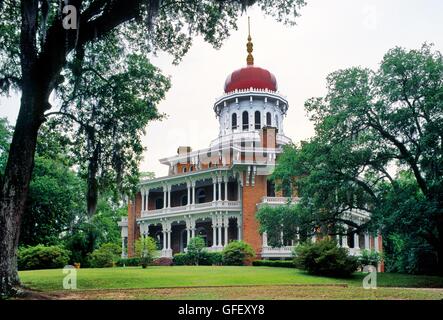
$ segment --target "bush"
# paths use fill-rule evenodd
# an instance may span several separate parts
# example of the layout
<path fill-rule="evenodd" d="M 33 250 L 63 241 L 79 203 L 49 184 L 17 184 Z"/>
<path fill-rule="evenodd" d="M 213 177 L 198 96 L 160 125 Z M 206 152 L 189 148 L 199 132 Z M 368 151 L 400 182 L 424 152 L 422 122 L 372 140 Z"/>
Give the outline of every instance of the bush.
<path fill-rule="evenodd" d="M 253 266 L 259 266 L 278 267 L 291 268 L 295 268 L 295 266 L 294 261 L 290 260 L 256 260 L 252 262 Z"/>
<path fill-rule="evenodd" d="M 214 265 L 221 265 L 223 261 L 223 257 L 221 252 L 208 252 L 204 250 L 200 252 L 198 261 L 198 265 L 203 265 L 207 266 Z M 173 260 L 173 264 L 178 266 L 181 265 L 195 265 L 195 260 L 187 253 L 179 253 L 174 255 Z"/>
<path fill-rule="evenodd" d="M 223 256 L 221 252 L 211 252 L 203 251 L 202 255 L 200 256 L 199 265 L 222 265 L 223 263 Z"/>
<path fill-rule="evenodd" d="M 157 246 L 155 240 L 151 237 L 142 237 L 135 241 L 135 251 L 136 255 L 140 258 L 140 263 L 143 268 L 145 268 L 149 265 L 152 264 L 154 258 L 154 254 L 157 249 Z"/>
<path fill-rule="evenodd" d="M 117 260 L 116 265 L 116 266 L 120 267 L 127 266 L 139 266 L 141 265 L 140 258 L 121 258 Z"/>
<path fill-rule="evenodd" d="M 48 269 L 62 268 L 69 263 L 69 259 L 70 253 L 69 251 L 59 246 L 48 246 L 38 245 L 33 247 L 20 248 L 18 251 L 18 266 L 19 270 L 25 270 Z"/>
<path fill-rule="evenodd" d="M 250 245 L 242 241 L 232 241 L 224 248 L 223 253 L 223 265 L 244 265 L 249 263 L 255 255 L 254 251 Z"/>
<path fill-rule="evenodd" d="M 173 264 L 179 266 L 184 265 L 188 265 L 190 264 L 190 260 L 188 255 L 185 253 L 178 253 L 173 256 Z"/>
<path fill-rule="evenodd" d="M 338 247 L 335 241 L 328 239 L 324 239 L 313 243 L 307 243 L 298 245 L 295 249 L 294 256 L 295 267 L 305 270 L 311 274 L 326 276 L 343 277 L 350 277 L 353 272 L 358 268 L 359 263 L 356 257 L 349 256 L 348 251 L 344 248 Z"/>
<path fill-rule="evenodd" d="M 92 268 L 96 268 L 113 267 L 118 259 L 121 252 L 121 248 L 119 245 L 111 243 L 107 243 L 102 245 L 97 249 L 92 252 L 89 256 L 89 263 Z"/>
<path fill-rule="evenodd" d="M 381 260 L 381 255 L 377 252 L 374 250 L 362 250 L 361 254 L 358 258 L 359 263 L 361 268 L 362 268 L 369 265 L 377 266 L 378 264 Z"/>
<path fill-rule="evenodd" d="M 189 259 L 189 263 L 193 265 L 199 265 L 199 262 L 203 260 L 204 256 L 206 253 L 206 251 L 204 251 L 205 247 L 205 242 L 203 238 L 199 237 L 193 237 L 189 242 L 187 248 L 187 254 Z"/>

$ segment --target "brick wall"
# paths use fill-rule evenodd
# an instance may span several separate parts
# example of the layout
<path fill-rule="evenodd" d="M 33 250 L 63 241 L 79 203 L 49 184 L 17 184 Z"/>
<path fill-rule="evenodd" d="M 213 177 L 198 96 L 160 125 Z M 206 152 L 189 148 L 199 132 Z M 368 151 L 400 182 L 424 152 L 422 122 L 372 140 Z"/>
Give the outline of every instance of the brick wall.
<path fill-rule="evenodd" d="M 259 232 L 259 223 L 255 216 L 257 209 L 256 204 L 260 202 L 262 197 L 266 195 L 266 176 L 257 175 L 255 178 L 255 186 L 246 186 L 245 180 L 243 183 L 243 221 L 242 225 L 243 231 L 243 240 L 251 245 L 256 252 L 258 257 L 261 252 L 262 246 L 262 238 Z"/>

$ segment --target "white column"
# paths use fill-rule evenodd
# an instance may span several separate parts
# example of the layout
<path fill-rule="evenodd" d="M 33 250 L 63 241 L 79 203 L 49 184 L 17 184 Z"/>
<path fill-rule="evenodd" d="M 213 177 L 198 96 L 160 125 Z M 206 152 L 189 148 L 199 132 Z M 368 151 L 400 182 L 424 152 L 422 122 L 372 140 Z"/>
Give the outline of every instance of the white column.
<path fill-rule="evenodd" d="M 145 210 L 145 190 L 143 189 L 141 189 L 141 212 L 144 212 Z"/>
<path fill-rule="evenodd" d="M 166 244 L 166 232 L 163 228 L 162 232 L 163 238 L 163 248 L 161 249 L 165 250 L 167 249 Z"/>
<path fill-rule="evenodd" d="M 345 248 L 349 248 L 348 246 L 347 235 L 343 236 L 342 237 L 342 247 Z"/>
<path fill-rule="evenodd" d="M 125 250 L 124 239 L 126 238 L 122 237 L 121 246 L 122 251 L 121 256 L 123 258 L 125 258 Z"/>
<path fill-rule="evenodd" d="M 354 248 L 356 249 L 360 249 L 359 244 L 359 234 L 356 232 L 354 235 Z"/>
<path fill-rule="evenodd" d="M 267 232 L 264 232 L 262 235 L 262 237 L 263 247 L 268 247 L 268 245 Z"/>
<path fill-rule="evenodd" d="M 192 181 L 192 204 L 195 204 L 195 188 L 196 182 L 194 181 Z"/>
<path fill-rule="evenodd" d="M 168 230 L 167 235 L 168 236 L 167 247 L 168 250 L 171 250 L 171 236 L 172 230 Z"/>
<path fill-rule="evenodd" d="M 212 220 L 213 237 L 213 247 L 216 247 L 217 245 L 217 223 L 215 217 L 213 217 Z"/>
<path fill-rule="evenodd" d="M 228 183 L 228 178 L 229 177 L 225 176 L 224 187 L 225 195 L 224 200 L 227 201 L 228 199 L 228 187 L 227 189 Z"/>
<path fill-rule="evenodd" d="M 170 184 L 168 187 L 168 197 L 167 208 L 170 208 L 171 206 L 171 191 L 172 187 Z"/>
<path fill-rule="evenodd" d="M 220 220 L 217 226 L 218 232 L 218 237 L 217 246 L 220 247 L 222 246 L 222 227 L 221 222 Z"/>
<path fill-rule="evenodd" d="M 226 217 L 224 223 L 224 245 L 225 247 L 228 243 L 228 231 L 229 221 L 228 217 Z"/>
<path fill-rule="evenodd" d="M 187 186 L 187 206 L 189 206 L 191 202 L 190 203 L 191 198 L 190 200 L 191 192 L 191 185 L 188 181 Z"/>
<path fill-rule="evenodd" d="M 216 179 L 213 175 L 212 179 L 213 183 L 213 201 L 214 203 L 217 199 L 215 198 L 217 197 L 216 190 Z"/>
<path fill-rule="evenodd" d="M 238 181 L 238 190 L 237 201 L 241 201 L 241 184 L 239 179 Z"/>
<path fill-rule="evenodd" d="M 166 208 L 167 195 L 167 191 L 166 186 L 165 184 L 163 187 L 163 208 Z"/>
<path fill-rule="evenodd" d="M 188 246 L 191 236 L 191 231 L 189 227 L 186 229 L 187 235 L 187 244 Z"/>
<path fill-rule="evenodd" d="M 369 233 L 367 232 L 365 232 L 364 237 L 364 246 L 366 250 L 370 250 L 370 244 Z"/>

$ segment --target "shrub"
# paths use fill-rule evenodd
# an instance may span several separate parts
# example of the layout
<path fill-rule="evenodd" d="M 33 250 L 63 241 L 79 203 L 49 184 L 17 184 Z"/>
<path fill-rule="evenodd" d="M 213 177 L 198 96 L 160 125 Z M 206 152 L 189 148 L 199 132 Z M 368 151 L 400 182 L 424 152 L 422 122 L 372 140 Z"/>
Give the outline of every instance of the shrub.
<path fill-rule="evenodd" d="M 121 248 L 119 245 L 111 243 L 105 243 L 95 250 L 89 255 L 89 263 L 92 268 L 96 268 L 113 267 L 118 259 L 121 252 Z"/>
<path fill-rule="evenodd" d="M 250 262 L 255 255 L 254 251 L 250 245 L 242 241 L 232 241 L 224 248 L 223 253 L 223 265 L 244 265 Z"/>
<path fill-rule="evenodd" d="M 222 265 L 223 263 L 223 256 L 221 252 L 211 252 L 203 251 L 202 255 L 200 256 L 199 265 Z"/>
<path fill-rule="evenodd" d="M 149 265 L 152 264 L 154 258 L 154 254 L 157 249 L 157 246 L 155 240 L 151 237 L 142 237 L 135 241 L 135 251 L 136 255 L 140 258 L 140 263 L 143 268 L 145 268 Z"/>
<path fill-rule="evenodd" d="M 121 258 L 117 260 L 116 265 L 116 266 L 120 267 L 127 266 L 139 266 L 141 265 L 140 258 Z"/>
<path fill-rule="evenodd" d="M 211 265 L 221 265 L 223 261 L 223 257 L 221 252 L 208 252 L 204 250 L 203 251 L 199 253 L 198 260 L 197 264 L 200 265 L 210 266 Z M 173 260 L 173 264 L 176 265 L 194 265 L 196 264 L 194 259 L 187 253 L 179 253 L 174 255 Z"/>
<path fill-rule="evenodd" d="M 298 245 L 295 249 L 294 256 L 295 256 L 294 260 L 296 267 L 306 270 L 308 273 L 318 275 L 340 277 L 349 277 L 357 268 L 359 263 L 357 258 L 349 255 L 347 249 L 338 247 L 335 241 L 328 239 L 324 239 L 313 243 L 307 243 Z"/>
<path fill-rule="evenodd" d="M 173 256 L 173 264 L 176 265 L 180 265 L 178 266 L 184 265 L 188 265 L 190 264 L 189 257 L 186 253 L 178 253 Z"/>
<path fill-rule="evenodd" d="M 370 265 L 377 266 L 378 264 L 381 260 L 381 255 L 377 252 L 374 250 L 368 250 L 364 249 L 366 250 L 362 250 L 361 254 L 358 258 L 359 263 L 361 268 L 363 268 L 365 266 Z"/>
<path fill-rule="evenodd" d="M 62 268 L 68 264 L 69 260 L 70 252 L 67 250 L 59 246 L 48 246 L 39 245 L 31 247 L 21 248 L 18 251 L 18 268 L 21 270 L 50 269 L 58 268 Z"/>
<path fill-rule="evenodd" d="M 291 268 L 295 268 L 295 266 L 294 261 L 290 260 L 256 260 L 252 262 L 253 266 L 259 266 L 278 267 Z"/>
<path fill-rule="evenodd" d="M 187 248 L 187 254 L 189 259 L 189 263 L 193 265 L 199 265 L 199 263 L 202 259 L 206 252 L 204 251 L 205 247 L 205 242 L 203 238 L 199 237 L 193 237 L 189 242 Z"/>

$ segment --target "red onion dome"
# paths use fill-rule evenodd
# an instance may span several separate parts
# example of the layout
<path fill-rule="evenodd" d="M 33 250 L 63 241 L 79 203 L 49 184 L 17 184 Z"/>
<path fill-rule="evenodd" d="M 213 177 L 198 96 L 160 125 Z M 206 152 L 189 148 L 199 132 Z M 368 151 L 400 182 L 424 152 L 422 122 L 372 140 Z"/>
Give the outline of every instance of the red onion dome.
<path fill-rule="evenodd" d="M 275 76 L 270 72 L 268 70 L 253 66 L 254 65 L 248 65 L 248 66 L 235 71 L 227 77 L 224 88 L 225 94 L 236 90 L 253 88 L 254 89 L 267 89 L 273 91 L 277 91 L 277 82 Z"/>

